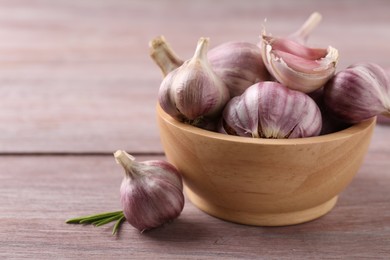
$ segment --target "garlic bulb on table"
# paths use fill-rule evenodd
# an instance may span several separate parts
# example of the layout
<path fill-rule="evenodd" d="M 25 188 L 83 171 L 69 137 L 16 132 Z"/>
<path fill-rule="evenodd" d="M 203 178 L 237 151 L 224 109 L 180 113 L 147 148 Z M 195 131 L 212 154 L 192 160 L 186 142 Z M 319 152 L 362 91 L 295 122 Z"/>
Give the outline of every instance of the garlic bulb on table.
<path fill-rule="evenodd" d="M 183 185 L 181 176 L 175 167 L 167 162 L 159 160 L 153 160 L 141 162 L 137 162 L 134 157 L 124 151 L 119 150 L 114 153 L 115 160 L 125 169 L 125 176 L 122 182 L 120 190 L 121 194 L 121 202 L 123 210 L 84 216 L 70 219 L 65 222 L 69 224 L 91 224 L 97 226 L 101 226 L 111 222 L 116 221 L 112 234 L 116 234 L 124 220 L 142 232 L 154 228 L 158 227 L 178 217 L 183 209 L 184 205 Z"/>
<path fill-rule="evenodd" d="M 324 89 L 324 101 L 327 108 L 334 115 L 345 122 L 352 123 L 356 123 L 375 116 L 380 115 L 390 116 L 390 80 L 385 70 L 377 64 L 369 63 L 359 63 L 350 66 L 344 70 L 337 73 L 326 85 Z"/>
<path fill-rule="evenodd" d="M 320 13 L 313 13 L 301 28 L 295 33 L 288 37 L 281 38 L 272 36 L 263 31 L 262 36 L 261 46 L 264 63 L 271 74 L 276 80 L 289 88 L 307 93 L 314 91 L 322 86 L 334 75 L 338 58 L 338 50 L 330 46 L 327 48 L 310 48 L 304 45 L 307 37 L 321 19 Z"/>
<path fill-rule="evenodd" d="M 127 221 L 133 226 L 142 232 L 149 229 L 155 228 L 178 217 L 183 209 L 184 205 L 184 201 L 183 188 L 181 176 L 177 170 L 170 164 L 164 161 L 159 161 L 155 160 L 151 161 L 138 162 L 130 155 L 123 151 L 118 150 L 114 155 L 116 160 L 125 170 L 125 176 L 122 182 L 120 190 L 121 194 L 121 201 L 123 209 L 123 213 Z"/>
<path fill-rule="evenodd" d="M 230 98 L 228 89 L 224 83 L 213 71 L 207 59 L 207 53 L 209 40 L 206 38 L 200 38 L 193 58 L 185 62 L 179 67 L 168 74 L 161 83 L 158 95 L 158 99 L 162 109 L 167 113 L 177 120 L 197 126 L 201 126 L 211 118 L 215 118 L 219 116 L 224 106 Z"/>
<path fill-rule="evenodd" d="M 241 96 L 232 98 L 224 109 L 219 131 L 227 134 L 257 138 L 292 138 L 307 137 L 319 135 L 322 123 L 320 110 L 314 101 L 307 94 L 297 91 L 291 90 L 276 82 L 261 82 L 253 85 L 246 90 Z"/>

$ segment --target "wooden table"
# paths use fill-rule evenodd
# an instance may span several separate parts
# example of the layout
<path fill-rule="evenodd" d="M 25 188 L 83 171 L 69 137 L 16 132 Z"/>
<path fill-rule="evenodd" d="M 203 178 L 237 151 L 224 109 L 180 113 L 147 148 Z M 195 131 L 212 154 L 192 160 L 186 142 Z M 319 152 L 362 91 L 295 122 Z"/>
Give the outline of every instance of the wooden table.
<path fill-rule="evenodd" d="M 188 1 L 54 0 L 0 0 L 0 259 L 256 259 L 351 259 L 355 258 L 390 259 L 390 125 L 378 125 L 364 163 L 350 186 L 342 193 L 334 210 L 320 219 L 304 224 L 286 227 L 254 227 L 225 222 L 203 213 L 187 201 L 180 217 L 172 223 L 150 232 L 140 233 L 129 225 L 125 224 L 116 237 L 111 235 L 111 225 L 100 227 L 68 225 L 64 223 L 65 219 L 81 215 L 119 209 L 119 187 L 123 174 L 111 155 L 116 149 L 124 149 L 136 156 L 138 160 L 164 159 L 155 118 L 155 105 L 161 74 L 148 55 L 148 41 L 162 33 L 181 57 L 190 58 L 199 36 L 211 37 L 211 47 L 230 40 L 258 41 L 265 17 L 268 30 L 275 35 L 285 35 L 297 29 L 312 11 L 322 12 L 324 19 L 309 41 L 316 46 L 332 45 L 340 50 L 340 69 L 358 61 L 371 61 L 390 68 L 390 2 L 377 0 L 357 1 Z"/>

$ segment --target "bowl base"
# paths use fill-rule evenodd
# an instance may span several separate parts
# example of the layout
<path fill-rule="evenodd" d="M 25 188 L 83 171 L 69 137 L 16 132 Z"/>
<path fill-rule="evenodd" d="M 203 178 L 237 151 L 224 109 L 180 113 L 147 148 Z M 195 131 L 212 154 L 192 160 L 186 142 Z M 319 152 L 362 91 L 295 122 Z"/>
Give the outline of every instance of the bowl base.
<path fill-rule="evenodd" d="M 320 217 L 331 211 L 337 202 L 338 196 L 336 196 L 322 204 L 303 210 L 291 212 L 275 213 L 244 212 L 219 206 L 206 201 L 194 193 L 185 186 L 185 192 L 192 203 L 197 207 L 208 214 L 221 219 L 232 222 L 249 225 L 260 226 L 284 226 L 298 224 L 310 221 Z"/>

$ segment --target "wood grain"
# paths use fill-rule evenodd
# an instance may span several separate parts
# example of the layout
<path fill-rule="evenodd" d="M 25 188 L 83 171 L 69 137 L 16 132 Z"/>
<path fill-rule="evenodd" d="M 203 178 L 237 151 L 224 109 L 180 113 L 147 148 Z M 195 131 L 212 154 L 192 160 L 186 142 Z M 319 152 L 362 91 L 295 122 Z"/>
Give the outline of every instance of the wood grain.
<path fill-rule="evenodd" d="M 388 206 L 390 177 L 388 170 L 390 163 L 375 153 L 369 153 L 360 171 L 350 186 L 341 194 L 338 204 L 330 213 L 319 219 L 305 224 L 286 227 L 275 227 L 271 228 L 246 226 L 223 221 L 205 214 L 196 208 L 187 200 L 181 216 L 173 222 L 162 227 L 142 234 L 126 223 L 117 236 L 111 236 L 112 224 L 98 228 L 90 226 L 70 225 L 64 223 L 65 219 L 72 217 L 105 211 L 116 210 L 120 207 L 119 200 L 119 187 L 122 177 L 122 170 L 110 156 L 27 156 L 18 157 L 10 156 L 0 158 L 0 181 L 1 185 L 0 208 L 0 258 L 5 259 L 92 259 L 156 259 L 251 259 L 255 258 L 272 259 L 300 259 L 329 258 L 350 259 L 354 257 L 384 259 L 390 257 L 390 210 Z M 137 160 L 154 159 L 162 159 L 162 157 L 138 157 Z"/>
<path fill-rule="evenodd" d="M 129 225 L 124 225 L 118 236 L 111 236 L 112 225 L 100 228 L 64 224 L 65 219 L 81 215 L 119 209 L 119 187 L 123 173 L 110 154 L 119 148 L 135 154 L 149 154 L 138 159 L 163 159 L 155 113 L 156 96 L 162 75 L 148 56 L 148 41 L 158 35 L 164 35 L 178 54 L 185 59 L 192 55 L 197 39 L 201 36 L 211 37 L 211 47 L 232 40 L 257 42 L 265 17 L 267 30 L 275 35 L 285 35 L 295 30 L 312 11 L 323 13 L 324 20 L 309 40 L 313 46 L 332 45 L 340 50 L 340 69 L 358 61 L 372 61 L 389 68 L 390 38 L 390 2 L 385 0 L 297 1 L 273 0 L 222 1 L 126 0 L 0 0 L 0 245 L 0 259 L 245 259 L 390 259 L 390 197 L 389 124 L 377 126 L 365 161 L 349 187 L 342 193 L 336 206 L 329 214 L 315 221 L 300 225 L 270 228 L 246 226 L 223 221 L 207 215 L 187 201 L 181 216 L 172 223 L 153 231 L 141 234 Z"/>
<path fill-rule="evenodd" d="M 289 1 L 262 1 L 250 0 L 243 3 L 231 0 L 221 2 L 197 1 L 121 1 L 87 0 L 83 1 L 47 0 L 1 0 L 0 5 L 0 94 L 1 98 L 0 111 L 0 152 L 111 152 L 120 147 L 129 151 L 144 152 L 162 152 L 154 111 L 161 74 L 149 57 L 148 42 L 157 35 L 164 35 L 178 54 L 185 60 L 193 54 L 197 39 L 201 36 L 211 37 L 211 47 L 230 40 L 258 42 L 265 17 L 267 30 L 275 35 L 286 35 L 297 29 L 313 10 L 323 13 L 323 20 L 308 42 L 314 46 L 334 46 L 340 50 L 339 69 L 357 61 L 371 61 L 390 68 L 389 58 L 383 54 L 390 53 L 389 1 L 380 0 L 368 1 L 301 1 L 297 3 Z"/>
<path fill-rule="evenodd" d="M 350 183 L 360 167 L 371 140 L 372 133 L 376 122 L 375 118 L 360 123 L 337 133 L 311 138 L 281 139 L 261 139 L 224 135 L 205 130 L 179 122 L 166 113 L 159 105 L 157 111 L 162 143 L 167 158 L 182 174 L 186 192 L 191 202 L 204 211 L 217 217 L 239 223 L 263 226 L 279 226 L 296 224 L 306 222 L 322 216 L 331 210 L 336 203 L 338 194 Z"/>

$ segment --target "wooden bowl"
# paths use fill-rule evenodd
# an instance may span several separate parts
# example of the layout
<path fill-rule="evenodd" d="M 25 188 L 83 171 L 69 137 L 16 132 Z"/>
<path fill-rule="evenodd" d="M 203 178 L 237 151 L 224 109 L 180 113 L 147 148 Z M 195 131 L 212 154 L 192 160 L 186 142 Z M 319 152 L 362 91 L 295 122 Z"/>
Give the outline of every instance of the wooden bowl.
<path fill-rule="evenodd" d="M 175 121 L 157 105 L 157 114 L 162 144 L 168 161 L 175 165 L 183 175 L 185 192 L 193 204 L 210 215 L 226 220 L 244 224 L 264 226 L 280 226 L 301 223 L 315 219 L 327 213 L 335 206 L 338 196 L 351 181 L 361 165 L 368 148 L 375 124 L 376 117 L 365 121 L 338 132 L 316 137 L 293 139 L 255 139 L 246 137 L 230 136 L 201 129 Z"/>

